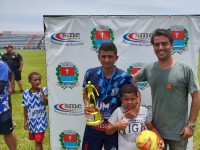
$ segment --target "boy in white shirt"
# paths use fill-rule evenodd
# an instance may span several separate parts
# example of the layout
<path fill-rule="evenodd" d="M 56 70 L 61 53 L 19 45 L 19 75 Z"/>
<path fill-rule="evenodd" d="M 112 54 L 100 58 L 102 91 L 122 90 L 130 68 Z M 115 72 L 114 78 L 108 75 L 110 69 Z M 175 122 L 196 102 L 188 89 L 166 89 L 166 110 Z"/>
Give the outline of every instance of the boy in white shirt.
<path fill-rule="evenodd" d="M 146 129 L 146 128 L 156 133 L 160 139 L 160 143 L 159 148 L 162 149 L 164 148 L 164 143 L 160 135 L 153 125 L 151 116 L 150 116 L 147 108 L 145 107 L 140 106 L 140 109 L 137 115 L 134 119 L 129 119 L 125 117 L 124 112 L 125 112 L 130 109 L 136 108 L 136 107 L 138 103 L 138 96 L 139 92 L 136 86 L 131 84 L 127 84 L 122 87 L 120 92 L 120 96 L 122 104 L 122 106 L 117 108 L 112 114 L 110 118 L 108 120 L 109 124 L 106 128 L 105 133 L 109 135 L 110 135 L 118 131 L 118 134 L 119 150 L 132 150 L 136 149 L 136 145 L 135 141 L 138 134 L 142 131 Z"/>

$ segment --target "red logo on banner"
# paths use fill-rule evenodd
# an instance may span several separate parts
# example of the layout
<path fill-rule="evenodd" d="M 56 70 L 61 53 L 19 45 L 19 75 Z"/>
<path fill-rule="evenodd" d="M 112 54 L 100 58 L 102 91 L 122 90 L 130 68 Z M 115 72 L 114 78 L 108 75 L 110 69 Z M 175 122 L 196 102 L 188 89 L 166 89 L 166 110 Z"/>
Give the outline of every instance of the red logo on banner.
<path fill-rule="evenodd" d="M 74 68 L 72 67 L 61 67 L 60 70 L 60 75 L 63 76 L 74 76 Z"/>
<path fill-rule="evenodd" d="M 76 134 L 64 134 L 64 141 L 67 142 L 76 142 L 77 140 Z"/>
<path fill-rule="evenodd" d="M 132 68 L 132 73 L 131 71 L 132 75 L 134 75 L 142 68 Z"/>
<path fill-rule="evenodd" d="M 107 30 L 97 30 L 95 34 L 95 39 L 98 40 L 102 39 L 105 40 L 110 40 L 110 32 Z"/>
<path fill-rule="evenodd" d="M 172 35 L 175 41 L 176 40 L 184 40 L 185 34 L 183 30 L 177 31 L 179 30 L 174 30 L 170 32 Z"/>

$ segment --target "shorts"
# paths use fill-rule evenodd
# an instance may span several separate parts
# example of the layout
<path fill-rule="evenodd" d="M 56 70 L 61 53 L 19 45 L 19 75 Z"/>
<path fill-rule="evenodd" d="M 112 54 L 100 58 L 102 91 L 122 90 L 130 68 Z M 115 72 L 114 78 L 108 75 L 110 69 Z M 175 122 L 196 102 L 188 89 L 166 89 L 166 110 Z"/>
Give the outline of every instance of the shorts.
<path fill-rule="evenodd" d="M 13 71 L 14 75 L 16 81 L 20 81 L 21 79 L 21 71 L 17 70 L 15 70 Z"/>
<path fill-rule="evenodd" d="M 168 148 L 174 150 L 186 150 L 187 149 L 188 139 L 182 139 L 179 141 L 175 141 L 171 140 L 163 139 L 165 144 L 165 146 L 164 150 L 167 150 Z"/>
<path fill-rule="evenodd" d="M 118 134 L 114 133 L 116 134 L 110 135 L 110 138 L 99 138 L 97 134 L 96 138 L 92 137 L 86 133 L 84 133 L 84 135 L 82 145 L 82 150 L 102 150 L 103 146 L 105 150 L 117 150 L 118 148 Z"/>
<path fill-rule="evenodd" d="M 30 133 L 29 131 L 29 140 L 35 140 L 35 142 L 42 142 L 44 138 L 45 132 L 34 133 Z"/>
<path fill-rule="evenodd" d="M 12 118 L 10 114 L 10 110 L 7 110 L 7 111 L 0 115 L 0 134 L 5 135 L 11 133 L 13 131 L 13 127 Z"/>

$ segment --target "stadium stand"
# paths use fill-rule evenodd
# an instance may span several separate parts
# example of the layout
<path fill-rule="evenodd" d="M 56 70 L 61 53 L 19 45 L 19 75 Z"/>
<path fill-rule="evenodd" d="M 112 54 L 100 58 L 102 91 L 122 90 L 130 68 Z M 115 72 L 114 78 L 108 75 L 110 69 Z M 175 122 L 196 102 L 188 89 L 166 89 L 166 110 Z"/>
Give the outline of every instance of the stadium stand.
<path fill-rule="evenodd" d="M 44 39 L 44 35 L 43 33 L 35 32 L 19 32 L 3 31 L 4 32 L 0 33 L 0 49 L 4 49 L 4 48 L 6 45 L 11 44 L 13 45 L 14 49 L 31 50 L 39 49 L 44 50 L 45 48 Z"/>

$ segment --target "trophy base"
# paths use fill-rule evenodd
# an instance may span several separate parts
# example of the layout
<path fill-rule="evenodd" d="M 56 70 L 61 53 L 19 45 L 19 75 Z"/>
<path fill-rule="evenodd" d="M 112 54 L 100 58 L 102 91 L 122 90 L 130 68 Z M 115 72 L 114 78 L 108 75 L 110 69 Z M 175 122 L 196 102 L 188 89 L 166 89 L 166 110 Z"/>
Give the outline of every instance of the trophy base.
<path fill-rule="evenodd" d="M 103 121 L 103 119 L 100 113 L 100 112 L 97 111 L 97 112 L 92 113 L 87 117 L 86 124 L 90 126 L 93 126 L 101 124 Z"/>
<path fill-rule="evenodd" d="M 98 120 L 100 121 L 92 122 L 86 122 L 87 125 L 91 126 L 95 126 L 100 124 L 104 121 Z"/>

